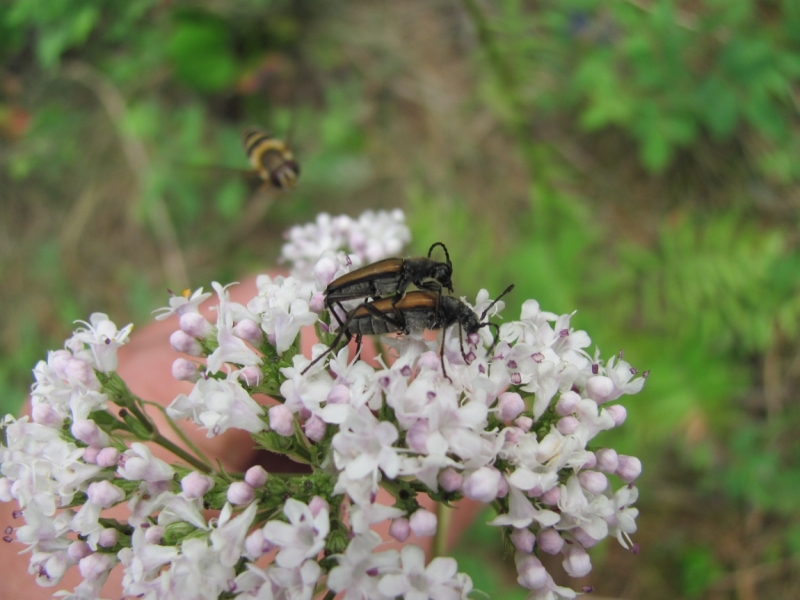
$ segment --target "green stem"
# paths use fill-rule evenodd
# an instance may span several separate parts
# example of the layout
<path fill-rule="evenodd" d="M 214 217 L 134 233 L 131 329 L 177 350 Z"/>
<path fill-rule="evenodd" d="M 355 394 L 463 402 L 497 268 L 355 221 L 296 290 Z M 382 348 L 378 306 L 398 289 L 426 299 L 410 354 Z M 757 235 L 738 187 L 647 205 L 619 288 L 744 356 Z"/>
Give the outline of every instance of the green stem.
<path fill-rule="evenodd" d="M 447 551 L 447 547 L 448 535 L 450 528 L 452 517 L 452 509 L 441 502 L 437 504 L 436 512 L 438 521 L 437 528 L 433 544 L 433 554 L 432 558 L 440 557 L 445 555 Z"/>
<path fill-rule="evenodd" d="M 190 454 L 156 431 L 152 439 L 156 443 L 170 451 L 177 456 L 204 473 L 209 473 L 213 470 L 210 466 Z"/>
<path fill-rule="evenodd" d="M 165 407 L 155 402 L 142 400 L 143 404 L 152 405 L 161 411 L 170 427 L 199 459 L 203 461 L 208 466 L 210 463 L 205 455 L 188 437 L 184 432 L 167 413 Z"/>

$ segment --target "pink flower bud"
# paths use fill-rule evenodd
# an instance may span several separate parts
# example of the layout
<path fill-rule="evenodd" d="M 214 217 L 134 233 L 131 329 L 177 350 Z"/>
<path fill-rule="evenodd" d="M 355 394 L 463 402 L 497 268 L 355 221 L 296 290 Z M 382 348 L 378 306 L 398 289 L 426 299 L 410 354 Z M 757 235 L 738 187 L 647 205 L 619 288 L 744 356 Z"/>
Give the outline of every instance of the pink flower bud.
<path fill-rule="evenodd" d="M 181 488 L 186 498 L 191 499 L 201 498 L 213 488 L 215 484 L 214 480 L 210 477 L 199 472 L 193 471 L 184 477 L 181 481 Z"/>
<path fill-rule="evenodd" d="M 418 369 L 423 370 L 438 371 L 441 367 L 441 363 L 438 354 L 435 352 L 429 351 L 420 355 L 417 364 Z"/>
<path fill-rule="evenodd" d="M 528 528 L 517 529 L 515 528 L 510 537 L 511 540 L 515 547 L 521 552 L 528 554 L 532 553 L 536 539 L 536 537 Z"/>
<path fill-rule="evenodd" d="M 640 460 L 635 457 L 622 455 L 618 455 L 619 466 L 615 472 L 624 482 L 629 483 L 638 478 L 642 470 L 642 465 Z"/>
<path fill-rule="evenodd" d="M 319 288 L 324 290 L 333 281 L 339 268 L 336 262 L 328 256 L 323 256 L 316 264 L 313 269 L 314 276 Z"/>
<path fill-rule="evenodd" d="M 582 487 L 589 492 L 596 495 L 602 494 L 608 486 L 608 480 L 604 474 L 597 471 L 586 470 L 588 471 L 581 471 L 578 475 L 578 479 Z"/>
<path fill-rule="evenodd" d="M 177 358 L 172 365 L 172 374 L 175 379 L 179 381 L 188 381 L 194 383 L 200 379 L 200 372 L 198 367 L 195 363 L 184 358 Z"/>
<path fill-rule="evenodd" d="M 592 567 L 589 555 L 583 547 L 579 545 L 572 545 L 564 549 L 564 558 L 562 565 L 569 576 L 576 578 L 582 577 L 591 572 Z"/>
<path fill-rule="evenodd" d="M 326 423 L 319 417 L 314 415 L 306 421 L 303 428 L 306 435 L 312 441 L 318 442 L 324 438 L 326 431 Z"/>
<path fill-rule="evenodd" d="M 281 436 L 286 437 L 294 435 L 294 417 L 289 408 L 282 404 L 280 404 L 270 408 L 268 412 L 270 425 L 270 428 Z"/>
<path fill-rule="evenodd" d="M 578 527 L 571 530 L 570 531 L 573 537 L 579 544 L 585 548 L 590 548 L 599 543 L 600 540 L 594 538 L 587 533 L 582 528 Z"/>
<path fill-rule="evenodd" d="M 597 375 L 589 378 L 586 384 L 586 393 L 589 398 L 593 400 L 599 405 L 609 400 L 615 390 L 614 382 L 609 377 Z"/>
<path fill-rule="evenodd" d="M 505 443 L 513 444 L 517 444 L 519 440 L 519 436 L 520 432 L 517 428 L 507 428 L 504 432 Z"/>
<path fill-rule="evenodd" d="M 539 498 L 542 503 L 549 505 L 557 505 L 560 499 L 561 492 L 560 491 L 560 487 L 557 485 L 542 493 Z"/>
<path fill-rule="evenodd" d="M 627 416 L 627 412 L 624 406 L 618 404 L 616 405 L 612 405 L 606 408 L 606 409 L 613 419 L 616 427 L 618 427 L 624 423 Z"/>
<path fill-rule="evenodd" d="M 249 386 L 259 386 L 263 380 L 263 373 L 260 367 L 255 365 L 251 365 L 245 367 L 238 372 L 238 379 Z"/>
<path fill-rule="evenodd" d="M 409 520 L 401 517 L 392 520 L 389 531 L 390 535 L 399 542 L 404 542 L 409 537 L 411 530 Z"/>
<path fill-rule="evenodd" d="M 160 544 L 163 540 L 164 535 L 165 531 L 163 527 L 159 526 L 153 526 L 145 529 L 145 538 L 149 543 L 154 544 Z"/>
<path fill-rule="evenodd" d="M 570 416 L 560 418 L 556 425 L 558 431 L 564 435 L 570 435 L 576 431 L 580 423 L 576 417 Z"/>
<path fill-rule="evenodd" d="M 264 336 L 264 332 L 258 323 L 250 319 L 243 319 L 233 327 L 233 331 L 234 335 L 252 344 L 257 347 L 263 342 Z"/>
<path fill-rule="evenodd" d="M 420 508 L 411 515 L 409 522 L 410 530 L 418 537 L 427 537 L 432 536 L 436 533 L 438 520 L 435 514 L 423 508 Z"/>
<path fill-rule="evenodd" d="M 314 496 L 311 500 L 308 505 L 312 515 L 316 517 L 320 512 L 324 510 L 329 512 L 330 508 L 329 504 L 326 500 L 319 496 Z"/>
<path fill-rule="evenodd" d="M 536 590 L 543 588 L 548 582 L 550 578 L 542 563 L 533 555 L 527 555 L 521 560 L 517 560 L 518 583 L 527 589 Z"/>
<path fill-rule="evenodd" d="M 454 492 L 460 490 L 463 483 L 464 478 L 459 472 L 452 468 L 447 468 L 440 473 L 438 479 L 439 483 L 444 490 L 448 492 Z"/>
<path fill-rule="evenodd" d="M 500 420 L 507 423 L 519 416 L 525 408 L 525 403 L 521 396 L 517 393 L 511 392 L 505 392 L 499 395 L 498 406 L 500 410 L 499 415 Z"/>
<path fill-rule="evenodd" d="M 73 358 L 66 363 L 64 371 L 67 379 L 77 381 L 92 389 L 99 389 L 99 383 L 90 364 L 83 360 Z"/>
<path fill-rule="evenodd" d="M 262 486 L 266 483 L 268 476 L 267 471 L 259 465 L 255 465 L 247 470 L 244 477 L 244 481 L 252 487 L 254 488 L 258 488 Z"/>
<path fill-rule="evenodd" d="M 100 429 L 94 421 L 87 419 L 75 421 L 71 428 L 72 435 L 77 439 L 90 446 L 95 446 L 101 448 L 108 446 L 110 442 L 107 434 Z"/>
<path fill-rule="evenodd" d="M 206 339 L 214 336 L 214 328 L 199 312 L 189 312 L 181 315 L 179 321 L 180 330 L 193 338 L 200 339 Z"/>
<path fill-rule="evenodd" d="M 482 467 L 466 477 L 462 487 L 463 492 L 466 497 L 485 503 L 490 502 L 496 498 L 499 490 L 500 482 L 502 478 L 501 473 L 496 469 L 489 467 Z"/>
<path fill-rule="evenodd" d="M 567 416 L 573 414 L 576 410 L 581 398 L 575 391 L 568 391 L 561 394 L 555 408 L 557 414 L 561 416 Z"/>
<path fill-rule="evenodd" d="M 115 529 L 111 528 L 107 528 L 102 530 L 99 534 L 98 541 L 99 546 L 106 548 L 110 548 L 114 547 L 117 543 L 119 539 L 119 532 Z"/>
<path fill-rule="evenodd" d="M 542 551 L 552 555 L 559 553 L 564 545 L 564 539 L 556 529 L 548 528 L 541 531 L 538 535 L 538 539 L 539 547 Z"/>
<path fill-rule="evenodd" d="M 40 403 L 33 407 L 32 412 L 32 418 L 35 423 L 53 428 L 57 428 L 63 423 L 63 419 L 58 415 L 51 405 L 44 403 Z"/>
<path fill-rule="evenodd" d="M 193 356 L 203 356 L 203 351 L 202 347 L 198 341 L 181 330 L 176 330 L 170 337 L 170 344 L 175 351 L 187 354 Z"/>
<path fill-rule="evenodd" d="M 79 565 L 79 569 L 82 576 L 89 581 L 95 581 L 99 579 L 117 564 L 116 557 L 108 553 L 97 552 L 89 555 L 80 560 Z"/>
<path fill-rule="evenodd" d="M 66 367 L 69 361 L 73 359 L 72 353 L 67 350 L 58 350 L 49 352 L 47 362 L 49 366 L 53 369 L 58 377 L 65 380 L 68 379 L 66 372 Z"/>
<path fill-rule="evenodd" d="M 239 505 L 250 504 L 255 498 L 255 493 L 253 488 L 245 482 L 233 482 L 228 489 L 226 497 L 229 502 L 234 505 Z"/>
<path fill-rule="evenodd" d="M 522 416 L 517 418 L 514 422 L 515 426 L 522 430 L 524 432 L 528 432 L 532 428 L 533 422 L 533 418 Z"/>
<path fill-rule="evenodd" d="M 71 543 L 67 549 L 67 554 L 71 560 L 75 563 L 79 562 L 83 558 L 93 553 L 93 551 L 88 543 L 79 540 Z"/>
<path fill-rule="evenodd" d="M 309 303 L 309 308 L 313 313 L 319 314 L 326 308 L 325 303 L 325 294 L 322 292 L 315 292 L 312 296 Z"/>
<path fill-rule="evenodd" d="M 90 446 L 85 449 L 82 457 L 84 462 L 88 464 L 97 464 L 97 460 L 100 453 L 102 449 L 94 446 Z"/>
<path fill-rule="evenodd" d="M 104 468 L 116 467 L 118 463 L 120 452 L 114 447 L 109 446 L 99 451 L 96 458 L 96 464 Z"/>
<path fill-rule="evenodd" d="M 597 458 L 597 468 L 601 471 L 607 473 L 613 473 L 618 469 L 619 465 L 618 454 L 614 449 L 606 448 L 598 450 L 595 454 Z"/>
<path fill-rule="evenodd" d="M 246 555 L 254 561 L 264 554 L 271 551 L 273 549 L 273 545 L 265 538 L 263 528 L 258 528 L 246 538 L 245 547 Z"/>
<path fill-rule="evenodd" d="M 326 400 L 328 404 L 349 404 L 350 400 L 350 391 L 347 386 L 340 384 L 336 384 L 331 389 Z"/>
<path fill-rule="evenodd" d="M 124 500 L 125 496 L 125 491 L 106 480 L 90 483 L 87 490 L 87 497 L 89 501 L 104 508 L 108 508 Z"/>

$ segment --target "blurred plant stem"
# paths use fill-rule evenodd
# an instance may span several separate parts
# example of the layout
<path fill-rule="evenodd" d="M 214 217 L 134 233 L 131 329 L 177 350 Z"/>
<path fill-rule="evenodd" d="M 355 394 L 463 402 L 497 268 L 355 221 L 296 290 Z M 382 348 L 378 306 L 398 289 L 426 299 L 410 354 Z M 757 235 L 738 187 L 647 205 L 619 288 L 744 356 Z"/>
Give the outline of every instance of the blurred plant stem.
<path fill-rule="evenodd" d="M 151 165 L 144 144 L 138 139 L 123 132 L 121 124 L 126 112 L 126 102 L 121 93 L 108 78 L 91 66 L 82 62 L 71 62 L 63 70 L 63 75 L 82 84 L 95 94 L 114 125 L 120 140 L 125 157 L 139 184 L 140 191 L 145 188 L 147 178 Z M 159 253 L 165 277 L 169 285 L 182 289 L 189 286 L 189 277 L 176 232 L 163 198 L 158 194 L 150 203 L 149 210 L 145 211 L 159 245 Z"/>

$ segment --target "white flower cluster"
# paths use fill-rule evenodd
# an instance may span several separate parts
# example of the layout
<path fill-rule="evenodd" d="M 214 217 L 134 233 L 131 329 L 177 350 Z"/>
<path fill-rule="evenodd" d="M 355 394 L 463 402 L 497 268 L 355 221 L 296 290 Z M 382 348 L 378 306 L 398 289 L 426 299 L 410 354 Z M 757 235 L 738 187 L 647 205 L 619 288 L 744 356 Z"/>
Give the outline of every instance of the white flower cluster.
<path fill-rule="evenodd" d="M 230 301 L 227 289 L 214 283 L 219 302 L 216 325 L 208 322 L 197 308 L 210 294 L 173 297 L 163 316 L 177 313 L 181 327 L 169 338 L 175 350 L 190 355 L 173 363 L 174 377 L 194 382 L 194 390 L 175 399 L 166 412 L 173 418 L 189 418 L 215 436 L 232 427 L 249 431 L 256 444 L 312 466 L 312 475 L 273 476 L 257 466 L 240 475 L 214 471 L 209 460 L 166 443 L 143 412 L 143 406 L 116 374 L 116 348 L 125 342 L 130 328 L 118 331 L 105 315 L 92 315 L 91 322 L 35 368 L 32 418 L 4 419 L 7 446 L 0 447 L 0 501 L 17 500 L 27 523 L 14 533 L 31 551 L 30 571 L 41 585 L 56 585 L 68 568 L 77 565 L 85 580 L 67 598 L 95 598 L 112 568 L 124 567 L 124 594 L 148 599 L 232 597 L 257 600 L 310 600 L 325 589 L 351 599 L 388 600 L 395 597 L 455 600 L 466 598 L 473 584 L 451 558 L 436 558 L 426 565 L 423 550 L 410 544 L 401 551 L 381 550 L 382 538 L 372 528 L 388 520 L 390 535 L 403 543 L 411 533 L 428 537 L 437 531 L 437 516 L 418 505 L 418 493 L 446 503 L 465 497 L 495 506 L 498 514 L 490 523 L 501 528 L 515 546 L 518 580 L 534 600 L 573 598 L 577 592 L 557 585 L 540 560 L 541 553 L 562 554 L 565 572 L 580 578 L 592 569 L 587 549 L 612 534 L 628 549 L 635 529 L 639 459 L 591 444 L 598 433 L 621 425 L 627 416 L 623 406 L 611 402 L 640 390 L 645 380 L 620 355 L 605 362 L 587 353 L 589 336 L 570 327 L 570 316 L 543 312 L 534 300 L 524 302 L 520 319 L 501 325 L 496 341 L 487 327 L 463 340 L 454 328 L 445 333 L 443 366 L 438 343 L 414 334 L 383 340 L 393 348 L 394 360 L 377 368 L 350 356 L 346 347 L 314 364 L 298 351 L 300 328 L 318 323 L 319 294 L 332 276 L 327 252 L 347 243 L 369 260 L 398 251 L 407 236 L 401 213 L 371 215 L 358 221 L 320 216 L 316 225 L 293 229 L 283 255 L 295 261 L 293 272 L 326 274 L 312 279 L 259 277 L 257 296 L 244 305 Z M 158 442 L 175 452 L 180 462 L 168 465 L 131 437 Z M 130 513 L 126 520 L 110 519 L 104 511 L 126 502 Z M 478 314 L 491 303 L 484 289 L 472 309 Z M 379 502 L 378 488 L 387 489 L 396 500 L 392 506 Z M 269 394 L 279 401 L 267 409 L 252 396 Z M 203 509 L 221 510 L 217 518 L 206 519 Z M 123 409 L 118 417 L 107 409 L 112 402 Z M 314 348 L 315 357 L 327 349 L 322 343 Z M 610 476 L 621 482 L 615 492 Z"/>
<path fill-rule="evenodd" d="M 388 211 L 376 211 L 367 210 L 356 219 L 343 215 L 332 217 L 325 213 L 319 214 L 315 223 L 292 227 L 285 235 L 287 242 L 282 249 L 281 260 L 291 264 L 291 275 L 303 282 L 313 282 L 315 275 L 314 268 L 323 255 L 335 256 L 342 252 L 349 260 L 357 265 L 372 263 L 384 258 L 399 255 L 404 246 L 410 241 L 410 235 L 403 212 L 399 210 Z"/>

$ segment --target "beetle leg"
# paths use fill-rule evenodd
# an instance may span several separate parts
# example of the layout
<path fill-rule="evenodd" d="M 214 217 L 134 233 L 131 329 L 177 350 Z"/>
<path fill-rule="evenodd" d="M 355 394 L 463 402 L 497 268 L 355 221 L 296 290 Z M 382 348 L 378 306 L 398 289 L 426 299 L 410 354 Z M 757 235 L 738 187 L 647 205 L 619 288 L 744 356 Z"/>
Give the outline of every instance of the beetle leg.
<path fill-rule="evenodd" d="M 440 348 L 440 362 L 442 366 L 443 376 L 448 379 L 452 384 L 452 380 L 448 374 L 447 375 L 444 359 L 444 354 L 445 340 L 447 328 L 446 327 L 442 329 L 442 342 Z M 459 323 L 459 333 L 460 331 L 460 325 Z"/>
<path fill-rule="evenodd" d="M 362 306 L 375 317 L 379 318 L 394 327 L 400 332 L 406 335 L 410 333 L 402 313 L 400 310 L 395 309 L 395 319 L 377 309 L 370 303 L 364 303 Z"/>
<path fill-rule="evenodd" d="M 363 338 L 362 334 L 357 334 L 356 337 L 356 360 L 361 360 L 362 338 Z"/>
<path fill-rule="evenodd" d="M 340 323 L 340 327 L 333 341 L 325 351 L 317 357 L 313 359 L 309 365 L 300 373 L 304 375 L 312 366 L 318 362 L 335 348 L 342 338 L 346 336 L 348 344 L 353 335 L 347 330 L 351 321 L 352 321 L 359 306 L 354 309 L 349 313 L 347 318 L 343 324 L 337 315 L 336 320 Z M 366 302 L 360 306 L 368 306 L 368 302 Z M 337 303 L 340 307 L 341 307 L 341 303 Z M 335 311 L 330 310 L 335 315 Z"/>

